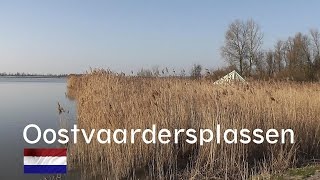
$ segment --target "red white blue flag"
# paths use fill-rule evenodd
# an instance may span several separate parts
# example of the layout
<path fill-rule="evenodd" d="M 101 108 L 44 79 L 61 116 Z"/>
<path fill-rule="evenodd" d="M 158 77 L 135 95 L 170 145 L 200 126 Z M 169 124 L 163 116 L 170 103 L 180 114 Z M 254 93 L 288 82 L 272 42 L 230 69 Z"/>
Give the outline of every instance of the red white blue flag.
<path fill-rule="evenodd" d="M 65 148 L 53 148 L 47 149 L 41 148 L 43 149 L 36 148 L 38 149 L 24 149 L 24 173 L 35 174 L 62 174 L 67 172 L 67 149 Z"/>

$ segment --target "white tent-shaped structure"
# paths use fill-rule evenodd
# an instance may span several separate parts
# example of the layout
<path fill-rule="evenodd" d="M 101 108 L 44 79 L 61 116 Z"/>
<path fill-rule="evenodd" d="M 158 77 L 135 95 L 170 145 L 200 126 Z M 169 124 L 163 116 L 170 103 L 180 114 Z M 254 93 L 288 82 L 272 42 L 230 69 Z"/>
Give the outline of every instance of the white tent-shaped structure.
<path fill-rule="evenodd" d="M 240 76 L 234 69 L 233 71 L 226 75 L 220 79 L 214 82 L 214 84 L 231 84 L 235 82 L 243 82 L 244 84 L 245 80 L 245 79 Z"/>

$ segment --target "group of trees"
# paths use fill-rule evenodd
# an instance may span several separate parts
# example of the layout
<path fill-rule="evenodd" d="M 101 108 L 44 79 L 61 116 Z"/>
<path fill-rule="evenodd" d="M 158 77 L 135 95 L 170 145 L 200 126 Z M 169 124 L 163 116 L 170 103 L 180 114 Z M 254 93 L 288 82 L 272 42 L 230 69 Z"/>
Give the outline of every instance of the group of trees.
<path fill-rule="evenodd" d="M 136 74 L 137 76 L 144 77 L 161 77 L 176 76 L 183 77 L 187 76 L 186 72 L 183 68 L 181 71 L 177 71 L 174 69 L 170 69 L 167 67 L 166 67 L 162 69 L 161 70 L 159 66 L 155 66 L 150 69 L 144 68 L 140 69 Z M 132 70 L 131 74 L 134 75 L 134 73 Z"/>
<path fill-rule="evenodd" d="M 160 70 L 158 66 L 156 66 L 151 69 L 141 69 L 136 75 L 146 77 L 175 76 L 184 77 L 188 76 L 194 79 L 200 78 L 204 76 L 214 79 L 217 79 L 235 69 L 243 76 L 258 79 L 276 79 L 302 81 L 320 81 L 320 32 L 316 29 L 312 29 L 306 34 L 299 32 L 293 36 L 283 40 L 279 40 L 275 43 L 274 47 L 267 50 L 263 49 L 263 39 L 264 35 L 259 25 L 254 20 L 250 19 L 245 21 L 240 20 L 236 20 L 230 24 L 225 34 L 225 40 L 224 44 L 221 48 L 221 55 L 227 62 L 229 66 L 215 70 L 204 69 L 200 64 L 194 64 L 189 74 L 187 75 L 185 70 L 177 72 L 172 68 L 172 71 L 167 68 Z"/>
<path fill-rule="evenodd" d="M 297 33 L 295 36 L 291 37 L 284 41 L 280 40 L 275 45 L 274 49 L 268 51 L 265 60 L 266 71 L 268 76 L 277 77 L 284 78 L 282 77 L 287 77 L 293 80 L 305 81 L 308 80 L 312 81 L 316 80 L 320 80 L 320 31 L 313 29 L 307 34 Z"/>
<path fill-rule="evenodd" d="M 225 35 L 225 42 L 221 50 L 222 55 L 231 66 L 235 66 L 239 73 L 245 76 L 249 76 L 259 78 L 270 78 L 287 79 L 301 81 L 309 81 L 320 80 L 320 32 L 316 29 L 312 29 L 308 34 L 296 33 L 293 37 L 289 37 L 285 40 L 279 40 L 275 43 L 274 48 L 267 50 L 262 50 L 263 40 L 263 34 L 259 25 L 252 20 L 243 21 L 237 20 L 229 25 Z"/>
<path fill-rule="evenodd" d="M 165 69 L 160 69 L 159 66 L 154 66 L 153 68 L 149 69 L 143 68 L 139 70 L 136 74 L 136 76 L 143 77 L 179 77 L 183 78 L 188 77 L 195 79 L 199 79 L 199 78 L 203 77 L 203 69 L 202 65 L 198 64 L 194 64 L 191 69 L 190 72 L 191 73 L 188 73 L 183 69 L 177 72 L 176 71 L 175 69 L 163 68 Z M 131 74 L 134 75 L 134 73 L 132 70 Z M 208 71 L 210 70 L 206 69 L 207 72 L 210 72 Z"/>

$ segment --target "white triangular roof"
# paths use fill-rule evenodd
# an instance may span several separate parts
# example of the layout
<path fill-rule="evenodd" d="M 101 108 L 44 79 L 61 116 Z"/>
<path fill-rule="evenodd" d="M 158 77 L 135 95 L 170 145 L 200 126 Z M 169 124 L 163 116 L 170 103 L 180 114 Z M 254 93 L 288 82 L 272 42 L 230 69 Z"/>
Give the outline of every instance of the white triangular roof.
<path fill-rule="evenodd" d="M 214 82 L 214 84 L 228 84 L 234 82 L 245 82 L 245 79 L 240 76 L 234 69 L 233 71 L 226 75 L 220 79 Z"/>

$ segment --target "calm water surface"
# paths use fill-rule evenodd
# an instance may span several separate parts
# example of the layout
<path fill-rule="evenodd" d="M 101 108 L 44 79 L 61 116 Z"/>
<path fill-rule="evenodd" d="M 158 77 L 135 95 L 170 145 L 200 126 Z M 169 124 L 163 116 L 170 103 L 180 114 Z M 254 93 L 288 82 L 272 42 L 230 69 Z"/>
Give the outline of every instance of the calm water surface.
<path fill-rule="evenodd" d="M 66 79 L 62 78 L 0 78 L 0 146 L 1 150 L 0 157 L 0 180 L 11 179 L 49 179 L 50 176 L 40 175 L 25 175 L 23 172 L 23 148 L 29 147 L 34 148 L 43 147 L 47 148 L 52 147 L 59 147 L 58 144 L 47 145 L 42 141 L 34 145 L 30 145 L 25 142 L 23 138 L 23 130 L 26 125 L 31 124 L 37 124 L 41 129 L 43 131 L 48 128 L 58 130 L 60 127 L 59 119 L 60 117 L 57 110 L 57 103 L 59 102 L 69 113 L 64 116 L 72 126 L 75 122 L 75 103 L 69 100 L 66 96 Z M 77 179 L 77 173 L 71 173 L 68 173 L 67 179 Z M 30 132 L 30 138 L 36 134 Z"/>

